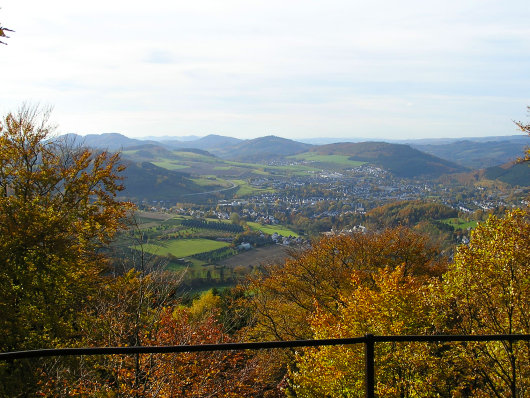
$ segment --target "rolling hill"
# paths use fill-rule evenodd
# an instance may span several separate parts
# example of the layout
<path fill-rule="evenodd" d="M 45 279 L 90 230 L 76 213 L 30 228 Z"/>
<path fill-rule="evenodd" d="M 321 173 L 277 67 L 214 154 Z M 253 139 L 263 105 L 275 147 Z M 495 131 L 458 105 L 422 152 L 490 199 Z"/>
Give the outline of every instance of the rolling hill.
<path fill-rule="evenodd" d="M 513 186 L 517 185 L 520 186 L 530 186 L 530 165 L 527 163 L 518 163 L 510 162 L 503 165 L 499 166 L 490 167 L 485 170 L 484 177 L 488 179 L 496 179 L 509 184 Z"/>
<path fill-rule="evenodd" d="M 466 140 L 437 145 L 418 145 L 412 144 L 411 146 L 422 151 L 473 169 L 480 169 L 500 165 L 515 159 L 521 155 L 528 140 L 525 136 L 521 136 L 522 140 L 508 140 L 479 142 Z"/>
<path fill-rule="evenodd" d="M 200 192 L 201 187 L 193 183 L 189 177 L 193 175 L 222 175 L 234 178 L 254 172 L 253 165 L 261 163 L 259 174 L 265 172 L 262 166 L 270 161 L 305 161 L 307 165 L 319 168 L 338 169 L 353 168 L 362 162 L 381 167 L 399 177 L 411 178 L 423 176 L 435 178 L 445 174 L 469 172 L 465 166 L 472 168 L 482 168 L 493 165 L 480 174 L 489 179 L 497 179 L 513 185 L 528 185 L 528 173 L 524 167 L 505 162 L 522 154 L 524 136 L 509 137 L 504 141 L 468 140 L 422 145 L 410 145 L 380 142 L 347 142 L 324 145 L 311 145 L 271 135 L 254 139 L 244 140 L 217 135 L 212 135 L 189 141 L 166 140 L 162 142 L 132 139 L 117 133 L 81 136 L 69 133 L 64 139 L 96 148 L 122 151 L 123 158 L 131 165 L 128 174 L 129 193 L 134 196 L 140 195 L 139 186 L 149 186 L 153 189 L 161 190 L 165 198 Z M 162 180 L 167 182 L 167 188 L 160 188 Z M 175 194 L 177 187 L 183 193 Z M 144 163 L 151 162 L 152 168 Z M 166 172 L 179 172 L 172 175 Z"/>
<path fill-rule="evenodd" d="M 278 159 L 306 151 L 313 146 L 292 140 L 270 135 L 268 136 L 243 141 L 236 145 L 230 147 L 224 148 L 222 153 L 218 153 L 220 157 L 243 161 L 262 161 Z M 217 154 L 214 150 L 212 153 Z"/>
<path fill-rule="evenodd" d="M 188 174 L 159 167 L 149 162 L 137 162 L 125 161 L 124 163 L 127 167 L 123 173 L 125 189 L 122 193 L 122 196 L 136 201 L 147 200 L 162 200 L 173 201 L 182 200 L 187 195 L 199 193 L 215 188 L 211 186 L 205 187 L 197 184 L 190 179 Z"/>
<path fill-rule="evenodd" d="M 398 144 L 393 144 L 382 142 L 364 142 L 360 143 L 340 143 L 318 146 L 309 150 L 324 155 L 347 155 L 350 160 L 366 162 L 383 168 L 389 171 L 396 176 L 409 178 L 423 176 L 429 176 L 436 177 L 446 174 L 461 172 L 465 171 L 466 168 L 451 162 L 420 151 L 412 148 L 408 145 Z"/>

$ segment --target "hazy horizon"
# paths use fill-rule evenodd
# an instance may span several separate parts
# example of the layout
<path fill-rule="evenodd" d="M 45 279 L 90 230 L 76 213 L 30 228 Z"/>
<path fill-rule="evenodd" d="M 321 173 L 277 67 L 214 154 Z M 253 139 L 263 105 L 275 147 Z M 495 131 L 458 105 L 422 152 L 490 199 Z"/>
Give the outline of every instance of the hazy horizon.
<path fill-rule="evenodd" d="M 210 136 L 219 136 L 244 140 L 248 140 L 270 136 L 294 140 L 295 141 L 318 144 L 323 143 L 355 142 L 378 141 L 394 142 L 417 141 L 443 141 L 464 140 L 468 139 L 473 140 L 479 140 L 488 138 L 519 137 L 526 139 L 529 137 L 523 133 L 500 136 L 448 137 L 435 137 L 417 138 L 409 139 L 373 137 L 314 137 L 306 138 L 302 137 L 296 138 L 283 137 L 274 134 L 270 134 L 248 138 L 240 138 L 230 135 L 213 133 L 199 136 L 197 135 L 170 136 L 172 135 L 154 136 L 131 136 L 118 132 L 108 132 L 104 133 L 95 133 L 83 134 L 73 133 L 83 137 L 93 135 L 118 134 L 131 139 L 159 141 L 167 141 L 174 140 L 184 142 L 198 140 Z"/>
<path fill-rule="evenodd" d="M 0 113 L 15 110 L 23 101 L 54 106 L 53 118 L 62 133 L 93 134 L 115 131 L 133 138 L 144 136 L 177 136 L 217 134 L 239 138 L 252 138 L 269 135 L 299 140 L 321 137 L 384 139 L 388 140 L 512 135 L 517 133 L 513 120 L 528 121 L 527 108 L 530 102 L 530 47 L 529 6 L 521 0 L 508 2 L 468 0 L 433 3 L 412 0 L 396 3 L 381 0 L 369 2 L 339 0 L 326 3 L 312 0 L 287 2 L 229 0 L 222 2 L 199 0 L 192 2 L 154 0 L 149 3 L 123 0 L 83 2 L 3 0 L 0 12 L 0 23 L 15 31 L 0 49 L 2 61 Z"/>

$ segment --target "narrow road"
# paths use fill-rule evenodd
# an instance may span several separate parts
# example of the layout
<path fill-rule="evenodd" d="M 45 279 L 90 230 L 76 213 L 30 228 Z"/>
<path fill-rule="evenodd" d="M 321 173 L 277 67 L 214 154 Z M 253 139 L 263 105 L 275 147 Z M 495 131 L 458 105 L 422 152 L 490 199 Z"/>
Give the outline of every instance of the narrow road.
<path fill-rule="evenodd" d="M 210 191 L 195 193 L 181 195 L 184 196 L 190 196 L 203 195 L 207 194 L 223 192 L 234 188 L 237 187 L 239 187 L 240 186 L 232 182 L 229 183 L 234 184 L 230 187 Z"/>

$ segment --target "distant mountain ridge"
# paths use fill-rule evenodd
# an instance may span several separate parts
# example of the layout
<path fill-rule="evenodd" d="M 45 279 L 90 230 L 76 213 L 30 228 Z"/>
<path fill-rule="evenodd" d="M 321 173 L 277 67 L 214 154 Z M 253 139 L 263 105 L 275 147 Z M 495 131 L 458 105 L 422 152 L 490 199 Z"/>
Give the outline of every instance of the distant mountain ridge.
<path fill-rule="evenodd" d="M 436 145 L 432 144 L 424 145 L 412 144 L 411 146 L 422 151 L 442 158 L 447 159 L 470 168 L 479 169 L 501 165 L 517 158 L 522 153 L 524 146 L 529 140 L 525 136 L 520 136 L 524 139 L 517 139 L 498 141 L 473 141 L 465 140 L 444 144 Z"/>
<path fill-rule="evenodd" d="M 115 133 L 106 133 L 99 135 L 93 135 L 81 136 L 73 134 L 66 135 L 70 138 L 75 138 L 77 141 L 94 148 L 114 150 L 135 149 L 145 145 L 153 145 L 168 149 L 199 149 L 224 158 L 230 158 L 236 160 L 264 160 L 274 158 L 280 156 L 286 156 L 298 153 L 307 150 L 311 145 L 288 139 L 271 135 L 269 136 L 246 140 L 212 134 L 195 140 L 183 141 L 174 140 L 154 141 L 149 140 L 147 141 L 129 138 L 123 135 Z"/>
<path fill-rule="evenodd" d="M 506 141 L 523 144 L 528 141 L 528 137 L 523 134 L 515 134 L 517 135 L 496 136 L 474 137 L 468 137 L 434 138 L 402 139 L 385 139 L 381 138 L 351 137 L 352 138 L 343 137 L 339 138 L 335 137 L 320 137 L 299 139 L 300 142 L 316 145 L 322 145 L 343 142 L 354 142 L 352 143 L 373 141 L 380 142 L 385 142 L 399 144 L 406 144 L 414 147 L 422 145 L 444 145 L 454 143 L 460 141 L 483 142 Z"/>
<path fill-rule="evenodd" d="M 161 158 L 169 159 L 179 169 L 178 158 L 173 151 L 190 152 L 205 156 L 216 156 L 222 159 L 253 163 L 260 162 L 265 163 L 275 160 L 283 160 L 287 157 L 309 151 L 326 155 L 335 154 L 346 156 L 351 160 L 367 162 L 381 167 L 400 177 L 431 176 L 435 177 L 444 174 L 467 172 L 469 167 L 473 169 L 501 167 L 495 171 L 490 171 L 489 175 L 514 181 L 521 179 L 509 176 L 502 165 L 522 154 L 528 137 L 524 135 L 501 137 L 479 137 L 473 141 L 465 140 L 448 142 L 443 139 L 414 141 L 417 144 L 405 144 L 382 142 L 345 142 L 322 145 L 313 145 L 272 135 L 258 138 L 245 140 L 213 134 L 193 140 L 182 141 L 174 140 L 166 140 L 160 141 L 133 139 L 117 133 L 81 136 L 73 134 L 65 135 L 66 138 L 91 147 L 116 151 L 121 149 L 126 157 L 132 157 L 136 162 L 155 161 Z M 521 175 L 518 167 L 516 175 Z M 500 138 L 505 141 L 494 141 Z M 444 142 L 438 144 L 431 142 Z"/>
<path fill-rule="evenodd" d="M 143 140 L 130 138 L 118 133 L 90 134 L 83 136 L 72 133 L 61 135 L 60 137 L 74 143 L 94 148 L 116 151 L 135 146 L 145 145 L 148 144 L 159 145 L 159 141 Z"/>
<path fill-rule="evenodd" d="M 226 159 L 231 158 L 235 160 L 266 160 L 281 156 L 288 156 L 308 150 L 312 146 L 336 144 L 340 139 L 322 137 L 297 141 L 275 136 L 270 136 L 244 140 L 231 137 L 213 134 L 202 137 L 189 136 L 172 139 L 168 136 L 147 140 L 130 138 L 118 133 L 81 135 L 67 134 L 70 139 L 75 138 L 77 142 L 96 148 L 112 150 L 120 150 L 147 144 L 158 145 L 168 149 L 196 148 Z M 416 149 L 469 168 L 484 168 L 501 165 L 518 157 L 530 141 L 526 135 L 454 138 L 444 138 L 405 140 L 380 140 L 380 142 L 409 145 Z M 375 142 L 364 138 L 354 138 L 341 141 L 350 143 Z"/>
<path fill-rule="evenodd" d="M 462 141 L 479 142 L 495 142 L 504 141 L 517 143 L 524 144 L 528 142 L 528 136 L 523 134 L 514 134 L 516 135 L 496 136 L 473 137 L 439 138 L 426 138 L 407 140 L 387 140 L 388 142 L 397 143 L 408 144 L 413 146 L 422 145 L 444 145 L 458 142 Z"/>
<path fill-rule="evenodd" d="M 243 141 L 236 138 L 217 135 L 213 134 L 207 136 L 199 138 L 195 140 L 182 141 L 174 140 L 165 140 L 161 142 L 169 147 L 177 149 L 186 147 L 189 148 L 194 148 L 208 151 L 215 154 L 220 150 L 222 150 L 222 148 L 231 147 L 238 144 Z"/>

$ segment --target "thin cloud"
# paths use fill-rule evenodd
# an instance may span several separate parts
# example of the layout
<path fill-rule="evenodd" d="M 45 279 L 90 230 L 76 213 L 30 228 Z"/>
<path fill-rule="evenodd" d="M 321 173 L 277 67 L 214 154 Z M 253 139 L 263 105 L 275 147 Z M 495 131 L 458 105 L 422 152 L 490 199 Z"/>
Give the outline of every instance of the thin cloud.
<path fill-rule="evenodd" d="M 55 105 L 55 116 L 65 131 L 97 133 L 114 130 L 133 136 L 165 134 L 207 134 L 212 131 L 243 137 L 258 136 L 271 131 L 292 138 L 320 135 L 343 136 L 406 137 L 513 134 L 511 119 L 525 120 L 530 90 L 530 28 L 527 23 L 530 11 L 525 1 L 511 1 L 509 5 L 490 0 L 451 0 L 436 3 L 411 0 L 399 2 L 377 1 L 281 1 L 197 0 L 193 2 L 153 0 L 149 2 L 114 0 L 75 3 L 61 0 L 37 1 L 5 0 L 0 15 L 2 22 L 16 30 L 7 46 L 2 46 L 2 110 L 9 110 L 28 100 Z"/>

